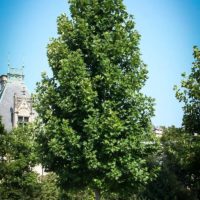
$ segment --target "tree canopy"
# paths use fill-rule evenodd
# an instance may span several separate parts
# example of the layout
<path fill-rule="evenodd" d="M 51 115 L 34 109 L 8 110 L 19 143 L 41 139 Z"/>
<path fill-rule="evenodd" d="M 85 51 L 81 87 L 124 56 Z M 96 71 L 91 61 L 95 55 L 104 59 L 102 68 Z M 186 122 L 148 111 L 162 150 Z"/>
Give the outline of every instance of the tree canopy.
<path fill-rule="evenodd" d="M 181 83 L 181 88 L 176 87 L 176 96 L 179 101 L 184 103 L 183 109 L 184 113 L 183 120 L 183 124 L 187 132 L 192 133 L 200 133 L 200 50 L 195 45 L 193 54 L 194 58 L 194 61 L 191 70 L 191 72 L 188 77 L 185 72 L 182 75 L 183 79 Z"/>
<path fill-rule="evenodd" d="M 177 128 L 172 126 L 167 128 L 163 126 L 163 135 L 161 138 L 162 147 L 161 166 L 158 176 L 155 180 L 146 186 L 144 190 L 141 194 L 145 199 L 154 200 L 158 200 L 162 199 L 169 200 L 195 200 L 199 199 L 199 169 L 200 163 L 198 158 L 200 146 L 200 137 L 189 134 L 185 132 L 184 128 Z"/>
<path fill-rule="evenodd" d="M 179 164 L 181 169 L 183 169 L 183 173 L 182 178 L 184 178 L 184 183 L 193 193 L 197 195 L 197 198 L 200 198 L 200 187 L 199 183 L 200 179 L 200 167 L 199 169 L 200 164 L 199 160 L 200 146 L 200 91 L 200 50 L 195 45 L 193 51 L 194 60 L 193 64 L 191 68 L 191 72 L 187 77 L 186 72 L 182 74 L 183 79 L 181 83 L 181 88 L 176 87 L 176 96 L 179 101 L 184 103 L 183 109 L 184 113 L 183 118 L 183 126 L 185 134 L 182 138 L 182 145 L 179 145 L 177 150 L 174 151 L 176 156 L 175 160 Z M 181 139 L 180 135 L 178 139 Z"/>
<path fill-rule="evenodd" d="M 141 60 L 139 48 L 139 42 L 140 36 L 135 29 L 135 24 L 132 17 L 128 15 L 122 0 L 91 0 L 69 0 L 70 5 L 71 19 L 63 13 L 58 19 L 58 38 L 54 38 L 48 46 L 48 60 L 53 73 L 51 78 L 44 74 L 41 83 L 38 83 L 36 99 L 36 108 L 39 115 L 37 139 L 40 147 L 40 153 L 45 169 L 58 173 L 61 185 L 66 189 L 75 188 L 92 188 L 98 196 L 100 191 L 114 191 L 123 194 L 135 191 L 142 185 L 155 178 L 158 168 L 154 156 L 158 148 L 158 144 L 152 132 L 151 118 L 154 114 L 153 99 L 142 94 L 141 90 L 147 78 L 147 67 Z"/>
<path fill-rule="evenodd" d="M 34 151 L 34 142 L 32 133 L 33 129 L 26 127 L 20 127 L 11 131 L 9 133 L 4 130 L 3 126 L 0 121 L 0 151 L 1 155 L 0 166 L 0 197 L 2 200 L 7 199 L 11 200 L 20 199 L 24 200 L 29 199 L 38 199 L 40 194 L 40 184 L 38 181 L 38 174 L 32 171 L 32 167 L 36 166 L 36 157 Z"/>

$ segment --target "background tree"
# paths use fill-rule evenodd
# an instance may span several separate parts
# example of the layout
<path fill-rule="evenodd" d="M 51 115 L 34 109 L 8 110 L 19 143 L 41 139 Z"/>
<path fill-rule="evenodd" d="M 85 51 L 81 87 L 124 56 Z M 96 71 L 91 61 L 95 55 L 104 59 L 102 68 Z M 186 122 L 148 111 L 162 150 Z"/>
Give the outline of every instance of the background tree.
<path fill-rule="evenodd" d="M 199 138 L 195 136 L 189 134 L 182 128 L 169 127 L 164 130 L 164 135 L 162 141 L 164 152 L 163 166 L 166 171 L 169 175 L 169 178 L 173 176 L 174 181 L 167 183 L 174 185 L 174 194 L 173 199 L 197 199 L 196 186 L 193 184 L 197 181 L 194 175 L 195 165 L 200 166 L 193 163 L 197 159 L 194 159 L 194 153 L 199 145 Z"/>
<path fill-rule="evenodd" d="M 44 176 L 40 177 L 41 179 L 41 187 L 40 198 L 38 199 L 45 200 L 58 200 L 62 199 L 61 196 L 61 191 L 57 185 L 57 176 L 53 173 L 49 173 Z"/>
<path fill-rule="evenodd" d="M 199 169 L 200 164 L 197 158 L 196 150 L 200 148 L 200 137 L 191 135 L 191 134 L 185 132 L 184 128 L 177 128 L 172 126 L 167 128 L 163 128 L 163 135 L 161 138 L 162 148 L 161 165 L 161 169 L 157 177 L 154 181 L 147 185 L 141 193 L 141 196 L 151 200 L 158 200 L 162 199 L 169 200 L 195 200 L 199 199 L 198 195 L 199 181 L 199 176 L 197 172 Z"/>
<path fill-rule="evenodd" d="M 52 40 L 48 47 L 48 60 L 54 76 L 50 78 L 43 73 L 42 82 L 38 84 L 37 90 L 36 105 L 39 116 L 39 126 L 38 142 L 43 163 L 46 169 L 55 172 L 59 177 L 60 184 L 66 189 L 75 188 L 90 188 L 94 190 L 98 200 L 101 191 L 111 191 L 118 192 L 122 195 L 136 192 L 138 188 L 154 178 L 157 170 L 153 157 L 158 145 L 152 133 L 151 118 L 153 114 L 153 100 L 140 92 L 147 78 L 147 70 L 141 59 L 138 45 L 140 36 L 135 29 L 133 19 L 128 14 L 121 0 L 83 0 L 70 0 L 71 20 L 63 13 L 58 19 L 58 38 Z"/>
<path fill-rule="evenodd" d="M 3 123 L 2 125 L 1 116 L 0 119 L 0 184 L 1 182 L 4 178 L 4 176 L 6 168 L 6 159 L 7 161 L 6 157 L 9 151 L 8 148 L 9 150 L 8 139 L 8 134 L 4 128 Z"/>
<path fill-rule="evenodd" d="M 184 113 L 183 120 L 183 124 L 185 128 L 186 131 L 193 134 L 196 133 L 200 134 L 200 51 L 195 45 L 194 49 L 194 53 L 193 53 L 195 61 L 194 60 L 190 75 L 188 76 L 187 77 L 185 73 L 182 74 L 183 79 L 181 83 L 181 88 L 176 87 L 176 96 L 179 101 L 184 103 L 183 109 Z"/>
<path fill-rule="evenodd" d="M 179 101 L 184 103 L 183 109 L 184 113 L 183 118 L 183 128 L 177 128 L 173 127 L 165 128 L 164 131 L 163 136 L 161 140 L 163 149 L 162 164 L 161 170 L 159 174 L 157 179 L 148 185 L 145 192 L 145 196 L 151 199 L 190 199 L 195 200 L 200 198 L 200 163 L 199 159 L 200 147 L 200 135 L 199 137 L 200 129 L 200 52 L 198 48 L 194 46 L 194 53 L 193 53 L 195 61 L 194 61 L 190 75 L 187 77 L 185 73 L 182 74 L 183 79 L 181 83 L 181 88 L 175 87 L 176 92 L 176 96 Z"/>
<path fill-rule="evenodd" d="M 3 151 L 3 158 L 1 155 L 0 176 L 0 199 L 4 200 L 4 199 L 15 200 L 22 199 L 22 200 L 35 199 L 33 200 L 39 199 L 40 191 L 40 184 L 38 181 L 38 174 L 32 171 L 32 167 L 34 167 L 36 163 L 36 157 L 34 151 L 33 129 L 30 127 L 20 127 L 8 133 L 5 132 L 2 125 L 0 125 L 0 131 L 1 135 L 0 138 L 0 142 L 1 154 Z"/>
<path fill-rule="evenodd" d="M 184 163 L 187 162 L 186 164 L 187 168 L 186 173 L 188 182 L 188 186 L 193 192 L 197 194 L 198 198 L 200 198 L 200 164 L 199 160 L 200 146 L 200 94 L 200 51 L 195 45 L 193 54 L 195 59 L 191 69 L 191 73 L 187 77 L 185 73 L 182 75 L 184 79 L 182 80 L 180 90 L 176 85 L 176 96 L 178 100 L 184 103 L 183 110 L 184 111 L 183 122 L 184 129 L 186 133 L 191 133 L 187 137 L 189 142 L 187 143 L 189 148 L 189 152 L 187 157 L 182 157 Z"/>

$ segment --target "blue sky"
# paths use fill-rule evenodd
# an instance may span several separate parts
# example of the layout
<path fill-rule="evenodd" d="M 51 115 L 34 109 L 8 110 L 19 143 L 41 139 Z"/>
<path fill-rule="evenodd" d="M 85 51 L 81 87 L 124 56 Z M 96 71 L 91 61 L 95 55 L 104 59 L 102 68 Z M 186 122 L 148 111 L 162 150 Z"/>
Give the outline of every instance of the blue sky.
<path fill-rule="evenodd" d="M 123 0 L 129 13 L 133 15 L 136 23 L 136 28 L 141 35 L 141 39 L 140 46 L 143 60 L 148 66 L 149 74 L 149 78 L 143 91 L 157 100 L 155 106 L 156 112 L 152 122 L 156 125 L 173 125 L 180 126 L 182 118 L 181 104 L 175 98 L 173 86 L 180 83 L 182 72 L 189 72 L 193 61 L 192 50 L 193 45 L 200 46 L 200 0 Z M 0 0 L 0 74 L 7 72 L 7 67 L 8 61 L 14 67 L 25 66 L 25 81 L 30 91 L 33 92 L 35 87 L 35 83 L 40 80 L 42 70 L 50 73 L 46 53 L 46 47 L 51 37 L 56 37 L 57 30 L 56 19 L 60 14 L 65 12 L 69 16 L 69 8 L 65 0 Z"/>

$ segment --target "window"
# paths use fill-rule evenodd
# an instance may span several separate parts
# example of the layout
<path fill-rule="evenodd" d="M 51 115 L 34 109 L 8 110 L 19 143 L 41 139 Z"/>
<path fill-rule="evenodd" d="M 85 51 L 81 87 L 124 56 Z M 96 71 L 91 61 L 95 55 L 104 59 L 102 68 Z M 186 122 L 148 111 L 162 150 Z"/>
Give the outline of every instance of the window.
<path fill-rule="evenodd" d="M 29 117 L 24 117 L 24 122 L 27 123 L 29 122 Z"/>
<path fill-rule="evenodd" d="M 23 122 L 23 117 L 22 116 L 18 116 L 18 123 Z"/>
<path fill-rule="evenodd" d="M 26 125 L 29 121 L 29 117 L 19 116 L 18 117 L 18 125 L 21 126 Z"/>

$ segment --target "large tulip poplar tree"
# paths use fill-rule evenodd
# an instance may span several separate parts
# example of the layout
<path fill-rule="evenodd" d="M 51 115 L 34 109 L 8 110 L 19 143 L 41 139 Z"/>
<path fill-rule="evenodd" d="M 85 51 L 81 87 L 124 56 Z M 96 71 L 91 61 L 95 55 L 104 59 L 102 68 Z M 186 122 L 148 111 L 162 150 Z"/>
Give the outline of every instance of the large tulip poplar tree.
<path fill-rule="evenodd" d="M 42 80 L 37 87 L 36 106 L 39 117 L 39 131 L 37 137 L 43 164 L 46 170 L 54 171 L 59 177 L 60 184 L 65 189 L 78 189 L 91 188 L 95 193 L 96 199 L 100 199 L 101 192 L 117 192 L 121 195 L 132 193 L 155 177 L 158 168 L 153 158 L 157 151 L 158 145 L 152 132 L 151 118 L 154 114 L 153 99 L 142 94 L 141 90 L 147 78 L 147 66 L 142 62 L 139 47 L 140 36 L 135 29 L 135 24 L 132 17 L 127 12 L 122 0 L 69 0 L 71 17 L 67 17 L 64 13 L 58 17 L 58 37 L 51 40 L 48 46 L 48 55 L 49 65 L 52 70 L 52 78 L 43 73 Z"/>

